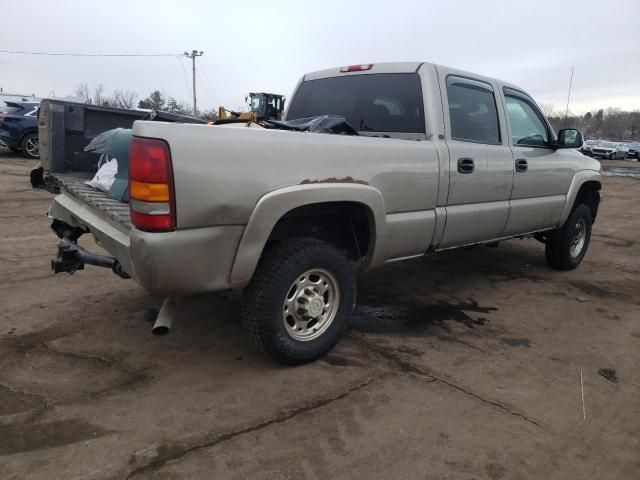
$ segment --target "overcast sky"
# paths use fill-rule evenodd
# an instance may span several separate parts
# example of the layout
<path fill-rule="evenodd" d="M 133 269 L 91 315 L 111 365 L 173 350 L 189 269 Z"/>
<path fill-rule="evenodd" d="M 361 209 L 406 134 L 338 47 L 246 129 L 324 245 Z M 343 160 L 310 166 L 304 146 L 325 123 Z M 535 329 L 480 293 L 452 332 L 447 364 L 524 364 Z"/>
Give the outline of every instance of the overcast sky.
<path fill-rule="evenodd" d="M 371 1 L 176 1 L 16 1 L 2 0 L 0 49 L 53 52 L 104 53 L 176 53 L 194 49 L 205 51 L 197 61 L 200 74 L 197 80 L 199 108 L 240 107 L 248 91 L 270 91 L 290 95 L 302 73 L 330 67 L 360 63 L 412 60 L 435 62 L 510 81 L 529 91 L 539 103 L 549 103 L 564 111 L 571 67 L 575 66 L 571 111 L 579 112 L 611 106 L 627 109 L 640 109 L 640 0 L 432 1 L 379 0 Z M 121 58 L 53 57 L 0 54 L 0 87 L 7 91 L 48 96 L 69 96 L 79 82 L 103 83 L 108 93 L 116 89 L 134 89 L 142 98 L 155 89 L 190 103 L 191 61 L 183 57 Z"/>

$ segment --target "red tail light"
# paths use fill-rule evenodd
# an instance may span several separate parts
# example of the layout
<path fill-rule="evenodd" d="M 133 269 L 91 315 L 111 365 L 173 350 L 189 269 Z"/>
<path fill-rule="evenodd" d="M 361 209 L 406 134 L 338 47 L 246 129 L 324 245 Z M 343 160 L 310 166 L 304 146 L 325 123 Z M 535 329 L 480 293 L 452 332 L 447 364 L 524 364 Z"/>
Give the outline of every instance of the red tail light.
<path fill-rule="evenodd" d="M 139 137 L 133 137 L 129 157 L 129 188 L 131 219 L 133 225 L 140 230 L 151 231 L 170 231 L 176 229 L 175 200 L 171 157 L 168 145 L 165 140 Z"/>
<path fill-rule="evenodd" d="M 370 70 L 373 66 L 373 64 L 361 64 L 359 65 L 354 65 L 342 67 L 340 70 L 341 73 L 346 73 L 350 72 L 363 71 Z"/>

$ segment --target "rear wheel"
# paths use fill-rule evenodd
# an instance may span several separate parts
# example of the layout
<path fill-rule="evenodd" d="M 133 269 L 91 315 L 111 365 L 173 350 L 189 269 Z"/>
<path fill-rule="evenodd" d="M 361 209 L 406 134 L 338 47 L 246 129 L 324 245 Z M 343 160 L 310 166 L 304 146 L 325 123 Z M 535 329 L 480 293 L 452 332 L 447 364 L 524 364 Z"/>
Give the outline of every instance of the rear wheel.
<path fill-rule="evenodd" d="M 575 269 L 581 262 L 585 255 L 589 245 L 590 241 L 592 222 L 591 210 L 586 204 L 579 204 L 572 211 L 564 225 L 559 229 L 551 233 L 547 238 L 545 248 L 545 256 L 548 265 L 554 268 L 562 270 L 568 270 Z"/>
<path fill-rule="evenodd" d="M 297 238 L 276 244 L 263 255 L 252 280 L 243 293 L 241 310 L 242 322 L 257 347 L 281 363 L 291 365 L 308 363 L 321 357 L 336 344 L 344 330 L 356 299 L 356 283 L 350 260 L 331 244 L 311 238 Z"/>
<path fill-rule="evenodd" d="M 21 143 L 21 148 L 23 156 L 30 159 L 35 159 L 39 158 L 39 149 L 38 134 L 32 133 L 24 136 Z"/>

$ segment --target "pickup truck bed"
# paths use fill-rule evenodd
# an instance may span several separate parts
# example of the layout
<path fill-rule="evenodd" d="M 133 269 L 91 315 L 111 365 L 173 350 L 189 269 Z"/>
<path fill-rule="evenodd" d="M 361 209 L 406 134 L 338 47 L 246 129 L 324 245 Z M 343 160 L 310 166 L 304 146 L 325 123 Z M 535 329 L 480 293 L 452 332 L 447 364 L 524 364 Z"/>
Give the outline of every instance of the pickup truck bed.
<path fill-rule="evenodd" d="M 132 228 L 129 205 L 125 203 L 107 197 L 106 193 L 85 184 L 86 181 L 91 179 L 93 175 L 87 172 L 71 172 L 62 174 L 54 174 L 60 188 L 64 190 L 74 197 L 85 202 L 90 206 L 99 211 L 105 214 L 111 219 L 124 226 L 128 229 Z"/>

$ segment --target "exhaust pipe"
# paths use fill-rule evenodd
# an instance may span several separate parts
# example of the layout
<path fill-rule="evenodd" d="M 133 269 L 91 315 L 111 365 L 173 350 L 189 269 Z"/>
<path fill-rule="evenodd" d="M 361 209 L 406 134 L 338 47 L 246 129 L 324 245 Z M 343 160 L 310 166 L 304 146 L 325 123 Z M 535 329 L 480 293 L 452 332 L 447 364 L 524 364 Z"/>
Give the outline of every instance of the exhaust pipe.
<path fill-rule="evenodd" d="M 177 312 L 177 301 L 171 296 L 167 296 L 164 301 L 158 314 L 155 322 L 152 328 L 152 334 L 160 336 L 168 334 L 171 328 L 173 319 Z"/>

